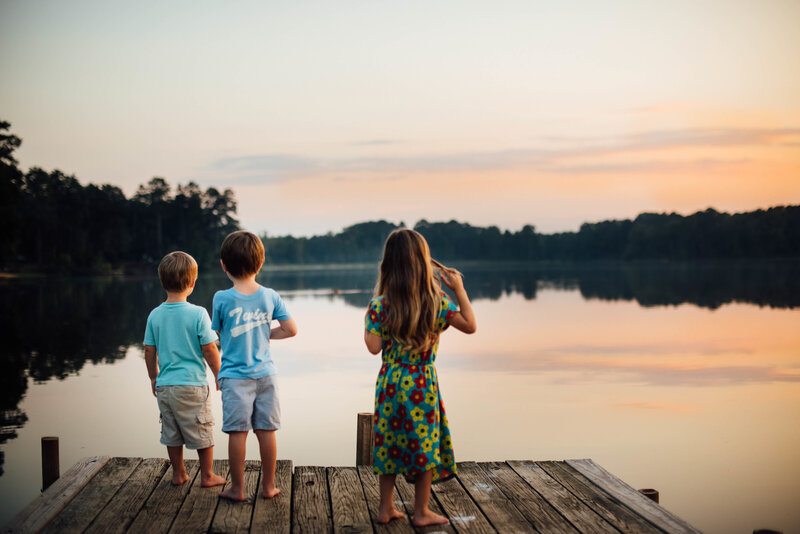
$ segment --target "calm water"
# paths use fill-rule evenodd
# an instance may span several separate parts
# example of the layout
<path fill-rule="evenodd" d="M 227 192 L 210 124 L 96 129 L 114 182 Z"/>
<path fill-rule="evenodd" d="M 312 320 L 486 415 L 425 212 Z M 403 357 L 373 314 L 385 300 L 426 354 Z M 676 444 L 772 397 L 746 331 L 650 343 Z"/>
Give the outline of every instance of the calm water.
<path fill-rule="evenodd" d="M 796 262 L 683 265 L 598 265 L 462 266 L 479 321 L 479 331 L 470 337 L 451 330 L 443 335 L 437 365 L 459 460 L 591 458 L 635 487 L 658 488 L 663 505 L 707 532 L 746 532 L 765 527 L 800 533 L 800 327 L 800 266 Z M 62 472 L 81 457 L 96 455 L 162 457 L 157 408 L 150 391 L 140 344 L 148 311 L 163 299 L 157 278 L 48 278 L 0 281 L 3 338 L 0 407 L 0 525 L 36 496 L 41 484 L 39 440 L 44 435 L 60 435 Z M 356 412 L 370 411 L 379 358 L 368 354 L 362 340 L 364 310 L 374 281 L 375 267 L 262 273 L 260 281 L 281 291 L 301 330 L 298 337 L 273 344 L 282 383 L 283 429 L 278 433 L 279 455 L 301 465 L 354 465 Z M 214 290 L 228 286 L 223 278 L 201 277 L 191 301 L 209 307 Z M 227 455 L 226 438 L 217 428 L 217 458 Z M 254 439 L 248 445 L 248 457 L 258 457 Z M 218 421 L 222 421 L 219 396 L 213 400 Z"/>

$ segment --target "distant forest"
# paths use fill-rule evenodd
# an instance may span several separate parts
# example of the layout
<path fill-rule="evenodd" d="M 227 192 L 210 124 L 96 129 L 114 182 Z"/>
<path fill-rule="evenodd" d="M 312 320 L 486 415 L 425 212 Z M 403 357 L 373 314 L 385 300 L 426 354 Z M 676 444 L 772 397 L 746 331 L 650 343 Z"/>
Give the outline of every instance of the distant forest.
<path fill-rule="evenodd" d="M 212 187 L 203 190 L 193 182 L 173 188 L 162 178 L 157 177 L 140 186 L 132 198 L 127 198 L 119 187 L 111 185 L 81 185 L 76 178 L 56 170 L 49 172 L 35 167 L 24 173 L 18 168 L 12 152 L 22 143 L 19 137 L 4 133 L 9 127 L 8 122 L 0 122 L 0 228 L 0 268 L 13 271 L 92 273 L 120 271 L 139 271 L 157 264 L 166 252 L 178 249 L 189 251 L 202 266 L 217 265 L 219 246 L 225 235 L 240 228 L 236 216 L 237 206 L 232 189 L 221 191 Z"/>
<path fill-rule="evenodd" d="M 22 173 L 12 153 L 22 143 L 19 137 L 5 133 L 10 124 L 0 121 L 0 244 L 0 268 L 7 271 L 56 272 L 134 272 L 152 268 L 166 252 L 178 249 L 191 253 L 204 268 L 214 268 L 222 238 L 240 227 L 236 217 L 237 204 L 232 190 L 204 189 L 193 182 L 173 188 L 159 176 L 140 186 L 130 199 L 119 188 L 111 185 L 81 185 L 76 178 L 56 170 L 48 172 L 36 167 Z M 776 258 L 800 258 L 800 206 L 783 206 L 732 215 L 709 209 L 691 215 L 644 213 L 631 220 L 615 220 L 583 224 L 579 231 L 540 235 L 530 224 L 515 232 L 457 222 L 418 221 L 413 227 L 427 238 L 434 256 L 443 261 L 532 261 L 761 259 Z M 262 235 L 270 265 L 291 265 L 378 262 L 386 235 L 400 225 L 382 220 L 356 224 L 336 233 L 307 237 Z"/>
<path fill-rule="evenodd" d="M 455 221 L 445 222 L 418 221 L 413 228 L 425 236 L 435 257 L 443 261 L 517 261 L 540 260 L 566 261 L 609 260 L 685 260 L 767 258 L 800 258 L 800 206 L 786 206 L 735 214 L 723 213 L 710 209 L 687 216 L 676 214 L 642 213 L 633 220 L 615 220 L 582 224 L 578 232 L 539 234 L 529 225 L 516 232 L 502 231 L 495 226 L 479 227 Z M 262 236 L 268 251 L 269 261 L 274 264 L 302 264 L 379 261 L 386 234 L 400 226 L 384 221 L 354 224 L 339 233 L 306 238 L 287 236 L 278 237 Z"/>

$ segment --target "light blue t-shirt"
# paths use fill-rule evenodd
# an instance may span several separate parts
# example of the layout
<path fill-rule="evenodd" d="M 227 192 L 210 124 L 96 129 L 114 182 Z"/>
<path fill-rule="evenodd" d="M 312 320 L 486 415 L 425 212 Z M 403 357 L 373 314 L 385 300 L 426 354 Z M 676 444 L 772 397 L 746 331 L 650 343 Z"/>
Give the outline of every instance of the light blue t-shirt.
<path fill-rule="evenodd" d="M 217 341 L 217 334 L 212 328 L 206 308 L 185 302 L 169 303 L 165 302 L 153 310 L 148 317 L 145 331 L 144 344 L 156 347 L 158 358 L 159 372 L 155 386 L 182 385 L 190 385 L 203 386 L 208 384 L 206 377 L 206 363 L 203 357 L 201 346 Z"/>
<path fill-rule="evenodd" d="M 273 289 L 261 287 L 252 295 L 245 295 L 232 288 L 218 292 L 214 295 L 212 309 L 212 328 L 220 332 L 222 351 L 222 363 L 218 378 L 253 379 L 276 374 L 270 351 L 271 320 L 287 320 L 291 318 L 280 296 Z"/>

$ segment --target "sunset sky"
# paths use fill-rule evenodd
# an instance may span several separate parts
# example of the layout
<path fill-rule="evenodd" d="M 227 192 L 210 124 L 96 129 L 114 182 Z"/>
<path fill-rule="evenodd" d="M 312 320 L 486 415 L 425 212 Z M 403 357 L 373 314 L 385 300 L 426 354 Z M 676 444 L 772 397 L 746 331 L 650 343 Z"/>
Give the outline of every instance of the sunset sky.
<path fill-rule="evenodd" d="M 235 190 L 242 226 L 255 232 L 309 234 L 336 231 L 352 223 L 381 218 L 410 225 L 420 219 L 461 221 L 516 230 L 528 222 L 544 232 L 575 230 L 582 221 L 632 217 L 643 211 L 693 212 L 710 206 L 730 212 L 800 202 L 800 2 L 791 0 L 540 2 L 534 1 L 336 2 L 143 2 L 0 0 L 0 115 L 24 141 L 16 156 L 24 170 L 32 166 L 74 174 L 82 183 L 113 183 L 130 195 L 153 176 L 163 176 L 172 184 L 191 182 Z"/>

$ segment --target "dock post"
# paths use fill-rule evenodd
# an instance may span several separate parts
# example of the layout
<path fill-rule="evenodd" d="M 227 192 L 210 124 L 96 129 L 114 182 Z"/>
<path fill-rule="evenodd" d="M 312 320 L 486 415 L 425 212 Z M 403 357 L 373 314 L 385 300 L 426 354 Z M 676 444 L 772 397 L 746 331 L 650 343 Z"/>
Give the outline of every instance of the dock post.
<path fill-rule="evenodd" d="M 656 489 L 648 488 L 638 490 L 639 492 L 650 499 L 656 503 L 659 503 L 659 493 Z"/>
<path fill-rule="evenodd" d="M 373 460 L 374 422 L 372 413 L 357 413 L 357 438 L 356 465 L 373 465 Z"/>
<path fill-rule="evenodd" d="M 42 471 L 42 491 L 46 490 L 50 485 L 58 479 L 60 475 L 59 454 L 59 438 L 54 436 L 41 437 Z"/>

